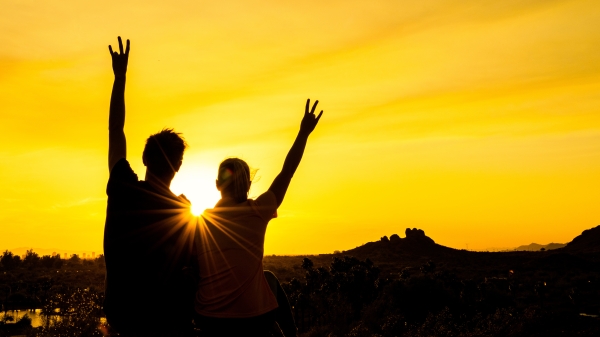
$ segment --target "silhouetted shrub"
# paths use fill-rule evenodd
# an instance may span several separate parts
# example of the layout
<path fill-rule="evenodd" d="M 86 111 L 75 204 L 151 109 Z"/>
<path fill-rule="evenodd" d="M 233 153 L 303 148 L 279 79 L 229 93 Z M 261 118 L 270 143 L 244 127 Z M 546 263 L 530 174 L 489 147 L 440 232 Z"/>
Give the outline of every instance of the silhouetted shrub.
<path fill-rule="evenodd" d="M 296 314 L 296 318 L 301 329 L 309 327 L 327 329 L 331 328 L 330 334 L 343 335 L 348 333 L 349 324 L 359 318 L 364 305 L 370 303 L 377 295 L 379 269 L 369 260 L 361 261 L 355 258 L 346 256 L 342 258 L 334 257 L 328 269 L 321 267 L 315 269 L 311 260 L 306 257 L 302 263 L 302 268 L 306 270 L 304 282 L 293 280 L 285 287 Z"/>

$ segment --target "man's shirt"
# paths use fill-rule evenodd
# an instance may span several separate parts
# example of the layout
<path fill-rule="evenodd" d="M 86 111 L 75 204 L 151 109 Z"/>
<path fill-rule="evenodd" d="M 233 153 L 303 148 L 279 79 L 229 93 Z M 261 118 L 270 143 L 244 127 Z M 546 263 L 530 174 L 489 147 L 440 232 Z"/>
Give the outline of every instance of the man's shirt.
<path fill-rule="evenodd" d="M 106 263 L 106 277 L 104 310 L 110 325 L 122 326 L 122 322 L 130 322 L 141 328 L 149 323 L 154 327 L 187 324 L 192 299 L 181 271 L 190 261 L 194 239 L 195 227 L 191 219 L 189 202 L 185 199 L 176 196 L 167 188 L 154 185 L 144 181 L 139 181 L 126 159 L 121 159 L 111 170 L 107 188 L 108 201 L 104 235 L 104 251 Z"/>

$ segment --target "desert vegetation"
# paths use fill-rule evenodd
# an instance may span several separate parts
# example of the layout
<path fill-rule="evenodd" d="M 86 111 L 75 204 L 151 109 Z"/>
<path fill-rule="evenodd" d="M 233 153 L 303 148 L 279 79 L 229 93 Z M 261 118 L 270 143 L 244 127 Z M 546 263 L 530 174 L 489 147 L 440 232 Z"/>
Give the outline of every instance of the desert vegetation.
<path fill-rule="evenodd" d="M 278 275 L 289 298 L 301 336 L 307 337 L 366 336 L 576 336 L 599 336 L 600 330 L 600 255 L 589 238 L 577 239 L 590 249 L 576 249 L 573 245 L 552 251 L 488 253 L 462 251 L 436 245 L 432 240 L 417 232 L 414 241 L 393 237 L 335 254 L 308 256 L 265 256 L 264 266 Z M 68 260 L 28 252 L 24 259 L 5 251 L 0 258 L 0 302 L 4 311 L 0 324 L 0 336 L 26 335 L 31 336 L 103 336 L 109 332 L 103 321 L 102 305 L 105 267 L 103 258 L 81 259 L 74 255 Z M 16 322 L 10 319 L 12 310 L 41 308 L 42 324 L 34 328 L 27 316 Z"/>
<path fill-rule="evenodd" d="M 105 270 L 104 259 L 102 255 L 94 259 L 82 259 L 75 255 L 68 259 L 62 259 L 58 256 L 38 256 L 34 251 L 28 251 L 24 259 L 6 250 L 0 257 L 0 301 L 2 309 L 0 313 L 0 336 L 24 335 L 33 336 L 102 336 L 99 326 L 102 317 L 101 306 L 103 295 Z M 26 315 L 19 320 L 15 322 L 14 315 L 15 310 L 25 310 L 33 308 L 41 309 L 42 325 L 34 329 L 31 324 L 31 319 Z"/>
<path fill-rule="evenodd" d="M 503 276 L 462 278 L 447 270 L 438 270 L 434 261 L 430 261 L 417 268 L 406 268 L 397 274 L 382 278 L 380 269 L 370 261 L 346 256 L 334 257 L 328 267 L 315 267 L 310 259 L 306 258 L 301 265 L 306 275 L 301 279 L 295 279 L 285 285 L 294 308 L 298 326 L 305 336 L 529 336 L 580 335 L 592 336 L 600 333 L 600 322 L 597 318 L 580 315 L 585 311 L 598 313 L 600 299 L 599 274 L 593 271 L 563 274 L 548 272 L 531 277 L 508 269 Z"/>

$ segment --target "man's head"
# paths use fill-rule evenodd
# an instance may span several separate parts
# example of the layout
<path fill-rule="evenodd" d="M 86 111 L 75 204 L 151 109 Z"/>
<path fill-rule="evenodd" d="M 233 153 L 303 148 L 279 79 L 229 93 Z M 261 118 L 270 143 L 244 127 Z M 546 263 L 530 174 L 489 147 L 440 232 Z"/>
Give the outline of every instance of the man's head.
<path fill-rule="evenodd" d="M 173 129 L 166 128 L 161 131 L 152 135 L 147 139 L 143 154 L 143 162 L 149 172 L 159 177 L 169 177 L 172 179 L 181 166 L 184 152 L 187 146 L 187 144 L 180 133 L 176 133 Z"/>

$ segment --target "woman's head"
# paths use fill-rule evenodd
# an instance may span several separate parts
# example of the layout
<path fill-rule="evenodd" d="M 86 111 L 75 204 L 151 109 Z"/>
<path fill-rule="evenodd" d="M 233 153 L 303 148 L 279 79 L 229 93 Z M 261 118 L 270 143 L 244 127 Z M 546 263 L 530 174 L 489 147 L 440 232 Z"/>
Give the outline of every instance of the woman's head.
<path fill-rule="evenodd" d="M 241 159 L 237 158 L 227 158 L 220 164 L 218 173 L 217 182 L 216 182 L 218 190 L 221 191 L 222 196 L 232 197 L 237 203 L 246 202 L 251 183 L 251 176 L 250 169 L 247 163 Z"/>

